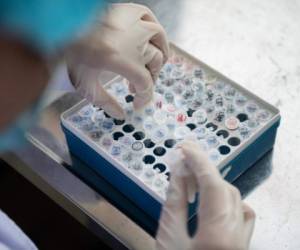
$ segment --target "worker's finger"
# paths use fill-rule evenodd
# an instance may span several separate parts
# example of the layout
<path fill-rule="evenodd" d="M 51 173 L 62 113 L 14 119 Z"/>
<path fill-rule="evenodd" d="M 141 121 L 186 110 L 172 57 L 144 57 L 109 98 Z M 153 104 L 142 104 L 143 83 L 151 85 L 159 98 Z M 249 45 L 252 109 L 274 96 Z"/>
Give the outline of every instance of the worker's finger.
<path fill-rule="evenodd" d="M 187 204 L 188 200 L 187 193 L 187 177 L 175 175 L 172 175 L 169 188 L 167 194 L 167 198 L 165 203 L 164 204 L 162 216 L 163 219 L 164 211 L 168 210 L 171 213 L 176 215 L 178 221 L 183 221 L 187 219 Z"/>
<path fill-rule="evenodd" d="M 169 188 L 167 195 L 167 199 L 163 207 L 163 208 L 159 224 L 160 224 L 158 234 L 158 236 L 164 239 L 174 237 L 170 232 L 175 229 L 176 232 L 180 232 L 182 235 L 187 235 L 186 223 L 188 210 L 187 204 L 187 189 L 185 179 L 185 177 L 180 176 L 176 175 L 172 175 Z"/>
<path fill-rule="evenodd" d="M 124 79 L 124 80 L 128 87 L 129 92 L 131 93 L 135 93 L 136 92 L 133 84 L 129 84 L 131 83 L 126 79 Z"/>
<path fill-rule="evenodd" d="M 153 88 L 153 84 L 151 83 L 147 89 L 141 90 L 137 90 L 137 85 L 135 85 L 135 88 L 136 92 L 134 98 L 133 105 L 135 109 L 139 110 L 148 104 L 153 98 L 153 92 L 154 92 Z M 151 82 L 153 82 L 152 78 L 149 72 L 149 76 L 151 77 Z M 148 75 L 147 78 L 148 80 Z"/>
<path fill-rule="evenodd" d="M 128 80 L 130 85 L 132 84 L 136 93 L 135 96 L 133 105 L 137 109 L 143 108 L 147 104 L 152 100 L 153 94 L 153 80 L 149 71 L 145 66 L 146 65 L 138 64 L 134 60 L 130 60 L 130 58 L 121 57 L 117 56 L 118 57 L 111 57 L 110 62 L 106 68 L 111 71 L 121 75 Z"/>
<path fill-rule="evenodd" d="M 222 180 L 221 176 L 216 167 L 211 164 L 207 156 L 196 142 L 190 140 L 186 140 L 185 142 L 179 144 L 178 147 L 181 148 L 184 158 L 183 160 L 186 165 L 195 175 L 198 181 L 200 181 L 203 177 L 210 176 L 215 179 L 219 181 L 220 180 Z M 201 183 L 198 184 L 201 185 Z"/>
<path fill-rule="evenodd" d="M 150 31 L 148 34 L 149 38 L 149 41 L 153 44 L 159 49 L 160 49 L 163 55 L 163 63 L 164 63 L 168 60 L 169 54 L 169 46 L 167 36 L 165 31 L 161 25 L 157 23 L 148 22 L 142 21 L 142 26 L 146 28 L 146 29 Z"/>
<path fill-rule="evenodd" d="M 104 19 L 104 22 L 111 23 L 118 22 L 116 21 L 121 20 L 124 22 L 118 24 L 119 27 L 123 27 L 122 26 L 126 27 L 130 26 L 136 22 L 136 21 L 143 20 L 150 22 L 158 23 L 158 21 L 152 11 L 147 7 L 143 5 L 132 3 L 115 3 L 110 5 L 110 11 L 114 13 L 107 16 L 110 18 L 113 18 L 113 20 L 107 20 L 107 18 Z M 122 16 L 123 14 L 123 18 L 114 18 L 117 16 Z M 128 13 L 130 13 L 130 18 L 128 18 Z M 124 8 L 128 10 L 124 12 Z"/>
<path fill-rule="evenodd" d="M 134 85 L 129 83 L 128 87 L 131 94 L 132 93 L 136 93 L 136 91 Z"/>
<path fill-rule="evenodd" d="M 135 8 L 142 12 L 141 13 L 140 18 L 143 20 L 151 22 L 159 23 L 156 17 L 152 11 L 147 7 L 146 6 L 132 3 L 129 3 L 129 5 L 133 8 Z"/>
<path fill-rule="evenodd" d="M 230 192 L 231 196 L 231 198 L 230 207 L 228 211 L 230 212 L 231 220 L 231 221 L 237 225 L 243 224 L 244 222 L 243 209 L 242 205 L 243 203 L 241 197 L 240 191 L 234 186 L 224 181 L 224 187 L 225 189 L 225 185 Z"/>
<path fill-rule="evenodd" d="M 123 110 L 119 103 L 109 94 L 97 80 L 93 81 L 95 82 L 86 82 L 83 84 L 85 85 L 81 84 L 82 87 L 79 88 L 79 93 L 81 93 L 88 101 L 101 108 L 109 115 L 117 119 L 124 119 L 125 115 Z"/>
<path fill-rule="evenodd" d="M 246 245 L 248 246 L 250 242 L 250 240 L 252 236 L 255 224 L 255 220 L 256 216 L 254 210 L 245 203 L 243 203 L 242 206 L 243 207 L 244 219 L 245 224 L 244 225 L 244 234 Z"/>
<path fill-rule="evenodd" d="M 208 218 L 211 216 L 218 216 L 221 212 L 227 216 L 232 216 L 231 214 L 233 203 L 233 198 L 231 190 L 227 188 L 227 184 L 221 177 L 215 166 L 209 163 L 207 157 L 201 150 L 199 146 L 195 142 L 187 141 L 179 145 L 182 151 L 183 157 L 183 161 L 186 167 L 190 168 L 189 169 L 195 177 L 197 185 L 197 190 L 199 194 L 200 200 L 200 204 L 199 208 L 200 212 L 200 217 Z M 221 206 L 223 209 L 219 210 Z"/>
<path fill-rule="evenodd" d="M 146 62 L 146 66 L 148 70 L 149 70 L 154 82 L 156 81 L 160 71 L 163 65 L 163 56 L 161 51 L 156 47 L 150 43 L 149 42 L 148 47 L 144 55 Z"/>

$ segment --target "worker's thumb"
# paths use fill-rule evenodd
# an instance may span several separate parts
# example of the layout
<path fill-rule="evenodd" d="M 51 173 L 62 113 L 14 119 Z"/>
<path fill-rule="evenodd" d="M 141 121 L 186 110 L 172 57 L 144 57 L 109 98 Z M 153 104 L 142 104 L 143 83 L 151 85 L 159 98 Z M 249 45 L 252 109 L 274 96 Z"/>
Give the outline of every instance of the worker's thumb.
<path fill-rule="evenodd" d="M 216 167 L 210 163 L 205 153 L 201 151 L 200 147 L 194 142 L 189 141 L 181 144 L 180 146 L 183 156 L 183 161 L 185 165 L 191 173 L 195 178 L 197 188 L 196 189 L 199 195 L 200 201 L 199 210 L 200 208 L 200 217 L 210 215 L 216 213 L 222 205 L 226 203 L 228 199 L 228 190 L 224 188 L 224 181 Z"/>
<path fill-rule="evenodd" d="M 186 185 L 185 181 L 186 177 L 176 175 L 172 175 L 166 201 L 163 207 L 159 225 L 159 229 L 157 235 L 157 249 L 185 249 L 182 247 L 187 245 L 190 240 L 187 231 L 187 220 L 188 216 L 187 199 L 187 192 Z M 173 246 L 174 241 L 177 243 Z M 172 243 L 172 247 L 168 244 Z"/>

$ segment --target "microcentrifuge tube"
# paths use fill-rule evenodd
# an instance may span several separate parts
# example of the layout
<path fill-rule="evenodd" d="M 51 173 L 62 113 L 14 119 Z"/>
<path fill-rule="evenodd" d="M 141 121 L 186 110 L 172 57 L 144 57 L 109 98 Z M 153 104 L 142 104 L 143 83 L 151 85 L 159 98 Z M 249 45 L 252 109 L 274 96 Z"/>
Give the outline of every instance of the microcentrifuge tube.
<path fill-rule="evenodd" d="M 179 140 L 180 140 L 184 139 L 187 135 L 191 133 L 190 129 L 188 127 L 184 126 L 178 126 L 180 127 L 176 127 L 174 133 L 174 137 Z"/>
<path fill-rule="evenodd" d="M 204 73 L 203 75 L 203 70 L 200 68 L 195 68 L 193 73 L 194 77 L 198 78 L 203 79 Z"/>
<path fill-rule="evenodd" d="M 174 99 L 174 96 L 172 92 L 168 91 L 166 93 L 165 91 L 164 97 L 167 103 L 173 103 Z"/>
<path fill-rule="evenodd" d="M 163 67 L 162 70 L 167 73 L 170 73 L 176 66 L 170 63 L 166 63 Z"/>
<path fill-rule="evenodd" d="M 212 104 L 207 104 L 205 108 L 207 113 L 211 113 L 214 112 L 215 108 L 216 107 Z"/>
<path fill-rule="evenodd" d="M 121 155 L 122 151 L 122 149 L 120 145 L 116 144 L 112 145 L 110 152 L 112 156 L 117 156 Z"/>
<path fill-rule="evenodd" d="M 120 137 L 118 141 L 120 144 L 128 148 L 131 147 L 132 143 L 133 145 L 134 139 L 133 140 L 132 136 L 125 136 L 127 135 Z"/>
<path fill-rule="evenodd" d="M 100 125 L 106 118 L 103 110 L 99 111 L 96 111 L 92 114 L 91 119 L 94 122 Z"/>
<path fill-rule="evenodd" d="M 184 92 L 184 87 L 183 86 L 180 82 L 176 82 L 172 88 L 173 92 L 176 94 L 182 94 L 183 90 Z"/>
<path fill-rule="evenodd" d="M 246 111 L 249 113 L 255 113 L 258 109 L 258 105 L 257 104 L 253 102 L 249 102 L 246 106 Z"/>
<path fill-rule="evenodd" d="M 87 120 L 83 120 L 80 124 L 79 128 L 84 131 L 87 132 L 91 131 L 96 128 L 95 127 L 94 123 L 89 119 L 85 119 Z"/>
<path fill-rule="evenodd" d="M 204 84 L 201 80 L 197 79 L 195 79 L 191 82 L 193 82 L 192 85 L 192 90 L 196 92 L 197 93 L 202 93 L 204 90 Z"/>
<path fill-rule="evenodd" d="M 153 104 L 148 104 L 144 109 L 144 111 L 145 115 L 150 116 L 152 116 L 154 114 L 155 110 L 155 108 Z"/>
<path fill-rule="evenodd" d="M 192 116 L 195 122 L 195 123 L 200 124 L 204 124 L 207 120 L 207 115 L 206 111 L 202 109 L 198 109 L 198 110 L 194 112 Z"/>
<path fill-rule="evenodd" d="M 258 121 L 262 122 L 266 122 L 269 118 L 270 116 L 270 112 L 266 110 L 259 110 L 256 116 L 258 120 Z"/>
<path fill-rule="evenodd" d="M 144 120 L 143 127 L 146 132 L 146 133 L 153 130 L 157 125 L 157 123 L 155 123 L 155 121 L 150 117 L 148 117 Z"/>
<path fill-rule="evenodd" d="M 144 164 L 140 161 L 133 161 L 131 162 L 130 162 L 128 166 L 130 170 L 131 169 L 136 175 L 140 175 L 142 173 L 144 166 Z"/>
<path fill-rule="evenodd" d="M 227 129 L 231 130 L 235 130 L 239 127 L 240 123 L 239 119 L 233 116 L 229 117 L 225 120 L 225 125 Z"/>
<path fill-rule="evenodd" d="M 168 117 L 165 123 L 166 126 L 169 130 L 174 131 L 176 127 L 177 126 L 176 121 L 174 117 Z"/>
<path fill-rule="evenodd" d="M 165 90 L 165 87 L 161 84 L 156 84 L 155 87 L 155 92 L 159 93 L 160 94 L 164 94 Z"/>
<path fill-rule="evenodd" d="M 101 127 L 104 132 L 110 132 L 114 129 L 115 123 L 114 125 L 113 119 L 109 118 L 107 118 L 102 122 Z"/>
<path fill-rule="evenodd" d="M 168 134 L 168 129 L 164 126 L 159 126 L 155 128 L 151 134 L 151 139 L 156 143 L 160 142 L 166 139 L 166 138 Z"/>
<path fill-rule="evenodd" d="M 227 100 L 232 100 L 234 97 L 236 93 L 236 90 L 233 88 L 229 86 L 227 86 L 224 91 L 224 95 Z"/>
<path fill-rule="evenodd" d="M 163 80 L 167 77 L 166 76 L 165 72 L 161 70 L 162 71 L 160 71 L 158 76 L 159 80 Z"/>
<path fill-rule="evenodd" d="M 206 92 L 206 100 L 208 101 L 212 101 L 214 97 L 214 91 L 213 93 L 212 89 L 207 89 Z"/>
<path fill-rule="evenodd" d="M 183 124 L 181 123 L 185 123 L 188 117 L 185 111 L 179 111 L 176 115 L 176 120 L 177 122 Z"/>
<path fill-rule="evenodd" d="M 251 132 L 249 128 L 248 128 L 243 122 L 239 128 L 239 132 L 241 136 L 241 137 L 246 138 L 248 138 L 249 137 Z"/>
<path fill-rule="evenodd" d="M 215 88 L 220 91 L 224 89 L 225 85 L 225 83 L 223 81 L 219 80 L 215 83 Z"/>
<path fill-rule="evenodd" d="M 113 92 L 118 96 L 126 96 L 124 95 L 128 94 L 128 90 L 124 83 L 120 82 L 118 83 L 114 83 L 112 86 Z"/>
<path fill-rule="evenodd" d="M 89 133 L 89 137 L 94 141 L 99 141 L 100 139 L 103 135 L 104 134 L 103 131 L 99 130 L 94 130 L 96 131 L 92 131 Z"/>
<path fill-rule="evenodd" d="M 192 99 L 194 95 L 194 90 L 191 88 L 187 88 L 187 90 L 186 88 L 182 94 L 182 98 L 186 100 Z"/>
<path fill-rule="evenodd" d="M 174 79 L 169 78 L 167 79 L 166 79 L 162 82 L 164 86 L 169 87 L 173 86 L 176 80 Z"/>
<path fill-rule="evenodd" d="M 178 69 L 174 69 L 171 73 L 170 71 L 170 77 L 173 79 L 178 80 L 183 78 L 184 76 L 184 72 L 181 70 L 177 68 Z"/>
<path fill-rule="evenodd" d="M 167 118 L 167 115 L 165 111 L 163 110 L 156 110 L 153 117 L 155 122 L 158 124 L 164 124 Z"/>
<path fill-rule="evenodd" d="M 101 139 L 100 143 L 103 147 L 107 149 L 107 148 L 111 147 L 111 146 L 113 142 L 112 138 L 110 136 L 106 135 L 104 135 Z"/>
<path fill-rule="evenodd" d="M 176 111 L 176 107 L 172 104 L 167 104 L 163 106 L 163 109 L 168 112 L 168 116 L 171 114 L 169 113 L 174 113 Z"/>
<path fill-rule="evenodd" d="M 216 147 L 219 143 L 219 142 L 216 136 L 215 135 L 211 135 L 207 137 L 206 140 L 207 143 L 209 147 Z"/>
<path fill-rule="evenodd" d="M 187 103 L 187 101 L 180 96 L 176 96 L 174 100 L 174 103 L 177 108 L 183 108 Z"/>
<path fill-rule="evenodd" d="M 193 82 L 193 79 L 189 77 L 187 77 L 182 80 L 184 81 L 182 81 L 185 86 L 191 86 Z"/>
<path fill-rule="evenodd" d="M 218 122 L 222 122 L 225 118 L 225 110 L 221 109 L 222 110 L 216 110 L 214 118 L 214 120 Z"/>
<path fill-rule="evenodd" d="M 168 185 L 168 181 L 166 179 L 166 175 L 165 177 L 158 175 L 160 176 L 157 176 L 153 182 L 153 187 L 156 189 L 164 189 L 164 187 Z"/>
<path fill-rule="evenodd" d="M 253 129 L 257 127 L 258 127 L 259 123 L 256 119 L 247 119 L 249 120 L 245 121 L 246 125 L 251 129 Z"/>
<path fill-rule="evenodd" d="M 125 109 L 125 113 L 127 117 L 127 118 L 131 118 L 134 112 L 134 111 L 133 107 L 131 103 L 130 103 L 126 105 L 125 104 L 124 111 Z"/>
<path fill-rule="evenodd" d="M 87 120 L 87 118 L 85 117 L 83 117 L 79 115 L 75 114 L 76 115 L 72 115 L 69 119 L 73 124 L 74 125 L 77 127 L 80 127 L 81 123 L 85 120 Z"/>
<path fill-rule="evenodd" d="M 224 105 L 224 101 L 222 96 L 221 95 L 217 95 L 215 100 L 216 106 L 221 107 Z"/>
<path fill-rule="evenodd" d="M 203 100 L 200 98 L 197 98 L 193 99 L 189 106 L 191 109 L 195 110 L 199 109 L 202 105 L 203 104 Z"/>
<path fill-rule="evenodd" d="M 131 146 L 132 152 L 136 155 L 142 155 L 144 151 L 144 145 L 143 143 L 139 141 L 135 141 Z"/>
<path fill-rule="evenodd" d="M 94 110 L 92 106 L 93 105 L 88 105 L 86 106 L 79 110 L 81 111 L 78 112 L 81 116 L 85 116 L 89 117 L 93 114 Z"/>
<path fill-rule="evenodd" d="M 211 150 L 210 154 L 209 152 L 209 157 L 210 161 L 215 162 L 219 160 L 220 159 L 220 155 L 219 151 L 214 149 L 215 150 Z"/>
<path fill-rule="evenodd" d="M 123 162 L 128 163 L 130 163 L 135 158 L 133 153 L 130 151 L 125 151 L 122 156 L 122 158 Z"/>
<path fill-rule="evenodd" d="M 194 130 L 193 131 L 194 134 L 196 135 L 197 139 L 202 139 L 206 137 L 207 133 L 207 129 L 204 127 L 199 127 Z"/>
<path fill-rule="evenodd" d="M 133 115 L 133 122 L 135 125 L 139 125 L 143 124 L 144 119 L 142 115 L 137 113 Z"/>
<path fill-rule="evenodd" d="M 247 103 L 247 98 L 243 95 L 242 94 L 238 94 L 236 97 L 235 101 L 236 105 L 241 106 L 245 105 L 246 101 Z"/>
<path fill-rule="evenodd" d="M 146 168 L 143 174 L 143 177 L 146 183 L 151 183 L 154 178 L 156 173 L 155 172 L 152 168 Z"/>
<path fill-rule="evenodd" d="M 155 99 L 154 104 L 157 109 L 161 109 L 163 105 L 163 96 L 157 93 L 155 96 Z"/>
<path fill-rule="evenodd" d="M 236 109 L 234 105 L 230 103 L 226 106 L 226 112 L 229 114 L 233 114 L 234 113 Z"/>

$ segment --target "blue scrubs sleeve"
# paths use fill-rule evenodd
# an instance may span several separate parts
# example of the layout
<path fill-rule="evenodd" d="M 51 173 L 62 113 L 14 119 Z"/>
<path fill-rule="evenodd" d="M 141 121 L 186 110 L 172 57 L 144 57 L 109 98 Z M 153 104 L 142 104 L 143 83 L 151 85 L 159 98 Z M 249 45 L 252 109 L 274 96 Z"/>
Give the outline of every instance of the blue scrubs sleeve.
<path fill-rule="evenodd" d="M 12 250 L 10 249 L 19 250 L 36 250 L 37 248 L 34 244 L 23 232 L 9 217 L 0 210 L 0 249 L 7 249 Z"/>

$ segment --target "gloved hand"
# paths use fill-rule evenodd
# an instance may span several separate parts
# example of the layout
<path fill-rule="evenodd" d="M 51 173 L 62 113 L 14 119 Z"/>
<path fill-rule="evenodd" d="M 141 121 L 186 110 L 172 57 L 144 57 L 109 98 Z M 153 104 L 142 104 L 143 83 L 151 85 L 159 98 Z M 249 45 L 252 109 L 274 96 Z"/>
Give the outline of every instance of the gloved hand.
<path fill-rule="evenodd" d="M 113 72 L 123 76 L 128 80 L 130 92 L 135 93 L 134 106 L 137 109 L 141 108 L 152 99 L 153 91 L 153 84 L 161 68 L 168 58 L 169 50 L 168 44 L 165 32 L 151 11 L 145 6 L 134 4 L 113 4 L 102 21 L 98 21 L 97 26 L 89 35 L 85 37 L 75 44 L 66 52 L 66 59 L 68 66 L 71 81 L 81 94 L 91 102 L 96 105 L 102 108 L 110 115 L 119 119 L 124 118 L 124 113 L 119 103 L 106 91 L 98 80 L 99 75 L 103 70 Z"/>
<path fill-rule="evenodd" d="M 187 141 L 178 146 L 178 153 L 182 155 L 182 166 L 193 174 L 189 176 L 184 176 L 177 171 L 173 172 L 166 202 L 163 209 L 160 221 L 160 225 L 157 236 L 157 249 L 162 249 L 183 250 L 187 249 L 191 250 L 195 249 L 200 250 L 243 250 L 248 249 L 249 243 L 254 227 L 255 215 L 253 210 L 242 201 L 239 191 L 234 187 L 222 179 L 217 169 L 208 162 L 207 158 L 196 143 Z M 195 178 L 200 196 L 200 204 L 198 216 L 198 230 L 192 238 L 188 235 L 187 228 L 187 185 L 191 177 Z"/>

